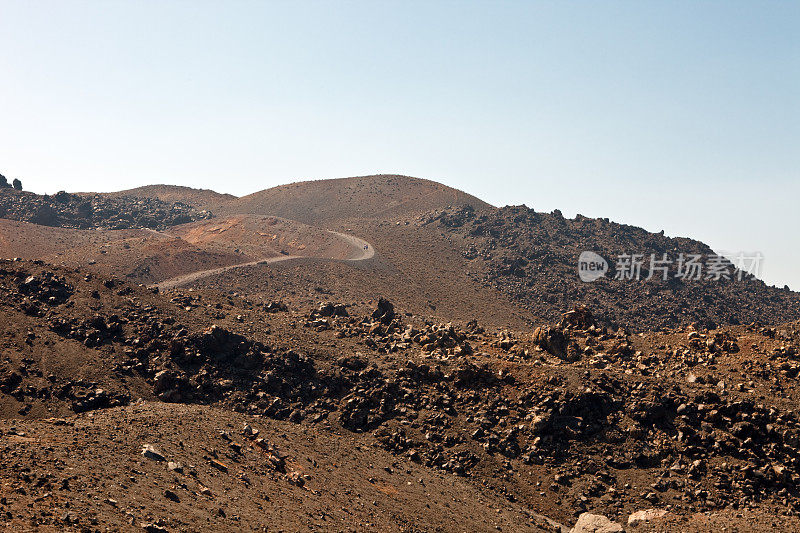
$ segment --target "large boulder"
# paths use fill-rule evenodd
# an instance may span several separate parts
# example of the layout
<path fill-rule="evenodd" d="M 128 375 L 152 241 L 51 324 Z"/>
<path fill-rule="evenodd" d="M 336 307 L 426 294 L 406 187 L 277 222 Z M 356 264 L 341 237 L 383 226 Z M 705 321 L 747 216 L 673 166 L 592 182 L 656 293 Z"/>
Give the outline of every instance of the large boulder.
<path fill-rule="evenodd" d="M 596 325 L 596 321 L 588 307 L 584 305 L 579 305 L 562 315 L 561 326 L 571 329 L 586 330 Z"/>
<path fill-rule="evenodd" d="M 372 318 L 378 320 L 382 323 L 387 325 L 390 324 L 395 317 L 395 312 L 393 304 L 386 299 L 381 297 L 378 302 L 377 309 L 372 313 Z"/>
<path fill-rule="evenodd" d="M 560 326 L 542 326 L 535 329 L 533 335 L 533 342 L 542 349 L 551 354 L 559 358 L 573 362 L 581 358 L 575 342 L 571 342 L 569 336 L 569 332 Z"/>
<path fill-rule="evenodd" d="M 319 305 L 316 314 L 323 317 L 348 317 L 349 314 L 346 308 L 343 304 L 337 304 L 330 302 L 324 302 Z"/>
<path fill-rule="evenodd" d="M 624 533 L 624 529 L 622 525 L 612 521 L 605 516 L 588 513 L 582 513 L 579 517 L 575 525 L 570 531 L 570 533 Z"/>

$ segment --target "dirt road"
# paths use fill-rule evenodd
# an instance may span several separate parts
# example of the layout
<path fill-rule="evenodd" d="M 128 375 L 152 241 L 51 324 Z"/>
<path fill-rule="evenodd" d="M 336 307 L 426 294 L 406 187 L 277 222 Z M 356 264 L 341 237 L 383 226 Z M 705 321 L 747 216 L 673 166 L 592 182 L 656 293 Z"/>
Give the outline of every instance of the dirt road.
<path fill-rule="evenodd" d="M 165 280 L 153 285 L 161 290 L 170 289 L 193 282 L 200 279 L 238 268 L 248 267 L 280 262 L 290 260 L 308 258 L 320 259 L 320 257 L 308 256 L 286 255 L 273 257 L 242 263 L 198 271 L 178 276 Z M 331 233 L 342 239 L 345 242 L 351 245 L 352 250 L 350 256 L 344 261 L 358 261 L 370 259 L 374 257 L 374 249 L 372 245 L 357 237 L 350 235 L 328 230 Z M 332 258 L 321 258 L 326 259 L 337 260 Z"/>

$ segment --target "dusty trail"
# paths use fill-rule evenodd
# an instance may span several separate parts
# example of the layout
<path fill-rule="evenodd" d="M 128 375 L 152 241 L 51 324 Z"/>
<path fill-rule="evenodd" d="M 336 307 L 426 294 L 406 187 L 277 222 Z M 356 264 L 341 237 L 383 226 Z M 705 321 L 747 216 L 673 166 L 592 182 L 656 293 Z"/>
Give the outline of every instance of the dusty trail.
<path fill-rule="evenodd" d="M 348 258 L 347 261 L 358 261 L 374 258 L 374 247 L 366 241 L 357 237 L 350 235 L 330 230 L 326 230 L 330 233 L 336 235 L 346 242 L 348 242 L 353 248 L 355 252 L 352 257 Z"/>
<path fill-rule="evenodd" d="M 170 289 L 193 282 L 200 279 L 235 269 L 280 262 L 290 260 L 308 258 L 321 259 L 318 257 L 310 256 L 282 255 L 284 256 L 271 257 L 253 261 L 198 271 L 174 277 L 157 283 L 151 286 L 157 287 L 161 290 Z M 357 237 L 330 230 L 327 230 L 352 246 L 351 256 L 343 261 L 360 261 L 373 258 L 375 253 L 372 245 Z M 322 258 L 334 260 L 333 258 Z"/>

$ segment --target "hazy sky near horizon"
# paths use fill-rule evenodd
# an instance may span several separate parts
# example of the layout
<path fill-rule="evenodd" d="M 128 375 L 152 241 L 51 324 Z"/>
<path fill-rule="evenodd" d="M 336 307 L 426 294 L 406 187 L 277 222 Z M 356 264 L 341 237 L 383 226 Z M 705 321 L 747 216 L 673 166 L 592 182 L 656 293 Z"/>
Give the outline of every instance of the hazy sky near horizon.
<path fill-rule="evenodd" d="M 762 277 L 769 283 L 800 289 L 800 2 L 686 2 L 470 2 L 430 1 L 376 2 L 28 1 L 0 1 L 0 172 L 36 192 L 117 190 L 153 183 L 179 184 L 241 195 L 291 181 L 394 172 L 437 180 L 476 195 L 496 205 L 524 203 L 536 209 L 599 217 L 702 240 L 718 251 L 764 253 Z"/>

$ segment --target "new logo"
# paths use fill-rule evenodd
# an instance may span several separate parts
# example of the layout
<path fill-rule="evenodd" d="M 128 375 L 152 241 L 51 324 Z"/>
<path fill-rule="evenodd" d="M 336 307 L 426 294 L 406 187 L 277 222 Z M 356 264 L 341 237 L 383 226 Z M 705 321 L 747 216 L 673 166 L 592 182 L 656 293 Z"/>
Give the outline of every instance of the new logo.
<path fill-rule="evenodd" d="M 608 262 L 603 257 L 596 253 L 589 251 L 585 251 L 580 254 L 578 261 L 578 272 L 580 279 L 584 282 L 592 282 L 602 277 L 604 277 L 609 268 Z"/>

